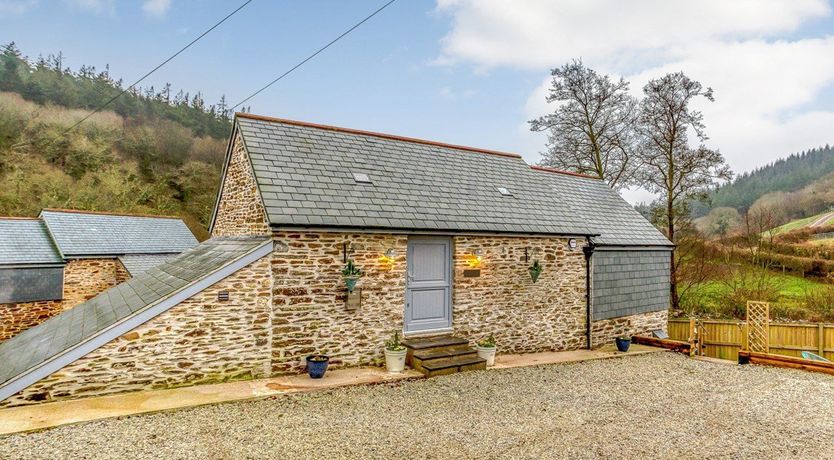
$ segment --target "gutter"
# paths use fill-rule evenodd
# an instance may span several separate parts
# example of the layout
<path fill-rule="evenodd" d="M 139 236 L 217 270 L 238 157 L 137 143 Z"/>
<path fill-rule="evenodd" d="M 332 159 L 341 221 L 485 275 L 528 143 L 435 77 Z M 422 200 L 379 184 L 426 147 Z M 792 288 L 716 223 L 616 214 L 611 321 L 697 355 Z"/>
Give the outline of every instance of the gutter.
<path fill-rule="evenodd" d="M 585 256 L 586 266 L 586 333 L 587 349 L 591 349 L 592 345 L 592 284 L 592 258 L 595 248 L 593 240 L 589 237 L 587 239 L 587 245 L 582 249 Z"/>

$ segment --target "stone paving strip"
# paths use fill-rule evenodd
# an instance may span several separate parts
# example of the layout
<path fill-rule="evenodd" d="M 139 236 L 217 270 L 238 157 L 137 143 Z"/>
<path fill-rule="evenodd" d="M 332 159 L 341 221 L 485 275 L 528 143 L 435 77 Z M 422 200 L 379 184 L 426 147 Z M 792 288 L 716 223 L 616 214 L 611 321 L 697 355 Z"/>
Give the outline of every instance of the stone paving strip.
<path fill-rule="evenodd" d="M 626 359 L 602 359 L 577 363 L 482 371 L 379 385 L 347 387 L 323 391 L 92 422 L 0 438 L 0 457 L 12 459 L 48 458 L 285 459 L 327 458 L 332 459 L 421 458 L 447 459 L 640 458 L 832 458 L 834 453 L 834 379 L 827 375 L 766 367 L 721 365 L 670 353 L 653 353 Z"/>
<path fill-rule="evenodd" d="M 255 399 L 301 392 L 318 391 L 345 386 L 384 383 L 406 379 L 423 378 L 422 374 L 412 370 L 399 374 L 392 374 L 374 366 L 331 370 L 320 380 L 311 379 L 305 374 L 284 376 L 267 379 L 185 387 L 167 390 L 141 391 L 115 395 L 16 407 L 0 410 L 0 435 L 50 428 L 63 425 L 115 417 L 177 409 L 209 404 Z M 595 350 L 578 350 L 572 351 L 498 355 L 495 369 L 570 362 L 626 356 L 662 351 L 661 349 L 637 345 L 633 345 L 628 354 L 617 353 L 612 345 Z"/>

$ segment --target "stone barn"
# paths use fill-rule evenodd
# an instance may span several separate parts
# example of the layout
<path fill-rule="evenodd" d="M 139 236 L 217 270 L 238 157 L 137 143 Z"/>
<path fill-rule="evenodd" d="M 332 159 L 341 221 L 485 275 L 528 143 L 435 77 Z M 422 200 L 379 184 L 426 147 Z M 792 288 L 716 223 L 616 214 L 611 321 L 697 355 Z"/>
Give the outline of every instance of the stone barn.
<path fill-rule="evenodd" d="M 7 339 L 26 329 L 92 298 L 103 292 L 197 244 L 197 240 L 181 219 L 170 217 L 114 214 L 87 211 L 43 209 L 38 218 L 0 217 L 0 341 Z"/>
<path fill-rule="evenodd" d="M 397 330 L 414 344 L 434 340 L 467 345 L 492 333 L 502 354 L 586 348 L 612 341 L 615 336 L 666 329 L 671 243 L 605 183 L 595 178 L 528 165 L 516 154 L 370 132 L 238 113 L 234 121 L 209 240 L 1 344 L 0 397 L 5 406 L 153 388 L 263 377 L 303 370 L 303 357 L 313 353 L 329 353 L 335 366 L 356 366 L 381 362 L 384 340 Z M 355 289 L 349 293 L 341 272 L 350 260 L 362 271 Z"/>

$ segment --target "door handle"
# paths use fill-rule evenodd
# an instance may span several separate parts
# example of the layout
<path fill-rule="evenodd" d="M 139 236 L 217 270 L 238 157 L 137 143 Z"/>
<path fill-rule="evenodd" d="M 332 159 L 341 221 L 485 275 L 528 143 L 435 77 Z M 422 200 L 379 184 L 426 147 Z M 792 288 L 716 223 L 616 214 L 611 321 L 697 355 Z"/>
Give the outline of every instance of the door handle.
<path fill-rule="evenodd" d="M 411 272 L 407 272 L 407 280 L 408 282 L 412 282 L 414 279 L 414 278 Z"/>

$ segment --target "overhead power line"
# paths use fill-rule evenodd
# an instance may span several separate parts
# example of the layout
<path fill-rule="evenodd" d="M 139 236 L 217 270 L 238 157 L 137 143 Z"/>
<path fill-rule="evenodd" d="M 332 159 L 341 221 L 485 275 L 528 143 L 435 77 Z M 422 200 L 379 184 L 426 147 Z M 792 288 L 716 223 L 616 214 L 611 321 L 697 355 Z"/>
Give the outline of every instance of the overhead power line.
<path fill-rule="evenodd" d="M 61 133 L 61 137 L 65 135 L 80 125 L 85 121 L 108 106 L 117 99 L 175 58 L 218 27 L 254 0 L 247 0 L 237 8 L 224 17 L 212 26 L 158 65 L 149 71 L 129 86 L 125 88 L 119 93 L 105 102 Z"/>
<path fill-rule="evenodd" d="M 273 85 L 309 61 L 346 36 L 379 13 L 398 0 L 390 0 L 379 8 L 351 27 L 325 45 L 267 84 L 230 108 L 232 112 L 237 108 Z"/>

